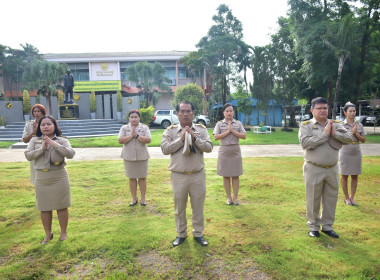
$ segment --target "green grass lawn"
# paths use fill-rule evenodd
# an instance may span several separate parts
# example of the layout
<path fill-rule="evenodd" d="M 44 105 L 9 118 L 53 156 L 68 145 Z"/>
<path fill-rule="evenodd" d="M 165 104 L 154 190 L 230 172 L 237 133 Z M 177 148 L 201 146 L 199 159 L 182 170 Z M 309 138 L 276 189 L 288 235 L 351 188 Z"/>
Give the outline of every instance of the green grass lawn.
<path fill-rule="evenodd" d="M 360 206 L 352 207 L 344 204 L 342 192 L 339 193 L 334 230 L 340 234 L 341 238 L 334 239 L 324 235 L 317 239 L 308 238 L 305 213 L 305 193 L 302 175 L 303 158 L 243 158 L 244 174 L 241 178 L 240 206 L 227 206 L 221 177 L 216 175 L 216 159 L 206 159 L 207 191 L 205 205 L 205 228 L 204 235 L 211 245 L 202 247 L 191 238 L 191 211 L 188 205 L 188 228 L 189 238 L 181 246 L 173 248 L 171 243 L 175 237 L 174 208 L 167 160 L 149 160 L 147 206 L 128 207 L 131 197 L 121 161 L 69 161 L 67 166 L 71 183 L 72 201 L 67 242 L 58 242 L 59 227 L 55 212 L 53 222 L 54 239 L 45 246 L 39 245 L 45 234 L 36 207 L 33 187 L 29 181 L 29 166 L 28 162 L 16 163 L 0 163 L 0 279 L 225 279 L 252 279 L 259 276 L 279 279 L 379 279 L 380 267 L 380 214 L 379 209 L 380 157 L 363 157 L 363 173 L 359 178 L 359 184 L 356 200 Z"/>
<path fill-rule="evenodd" d="M 285 144 L 299 144 L 298 135 L 298 129 L 293 129 L 293 132 L 284 132 L 278 129 L 270 134 L 255 134 L 251 131 L 247 131 L 247 136 L 246 140 L 241 140 L 240 143 L 242 145 L 248 145 Z M 94 137 L 86 138 L 71 138 L 70 141 L 72 147 L 77 148 L 102 147 L 121 147 L 117 140 L 119 136 L 115 135 L 113 136 Z M 151 135 L 152 133 L 152 142 L 147 146 L 154 147 L 160 146 L 162 135 L 165 130 L 157 128 L 152 128 Z M 367 143 L 380 143 L 380 133 L 375 135 L 367 135 Z M 4 142 L 0 141 L 0 148 L 7 148 L 15 142 Z M 213 134 L 212 136 L 213 129 L 209 129 L 210 136 L 213 141 L 214 145 L 219 145 L 220 141 L 214 141 Z"/>
<path fill-rule="evenodd" d="M 278 129 L 270 134 L 255 134 L 251 131 L 247 131 L 247 136 L 246 140 L 240 140 L 240 145 L 252 145 L 281 144 L 299 144 L 298 135 L 298 129 L 294 129 L 293 132 L 284 132 Z M 84 138 L 70 139 L 70 143 L 74 148 L 95 147 L 120 147 L 121 145 L 117 143 L 118 136 L 113 136 L 96 137 L 88 138 Z M 152 135 L 152 142 L 147 146 L 154 147 L 160 146 L 162 135 L 164 131 L 163 129 L 152 129 L 151 133 Z M 375 135 L 367 135 L 367 143 L 380 143 L 380 134 Z M 209 133 L 214 145 L 219 145 L 220 141 L 214 141 L 214 138 L 212 134 L 213 129 L 209 129 Z"/>

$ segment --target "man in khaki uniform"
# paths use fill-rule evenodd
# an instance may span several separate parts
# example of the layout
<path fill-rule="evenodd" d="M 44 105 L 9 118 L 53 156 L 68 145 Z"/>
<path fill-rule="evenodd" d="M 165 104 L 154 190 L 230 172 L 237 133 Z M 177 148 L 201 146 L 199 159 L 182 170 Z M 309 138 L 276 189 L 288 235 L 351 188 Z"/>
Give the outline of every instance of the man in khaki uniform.
<path fill-rule="evenodd" d="M 351 143 L 352 139 L 350 133 L 337 121 L 328 120 L 328 106 L 327 101 L 323 98 L 319 97 L 312 100 L 311 105 L 311 112 L 314 118 L 301 124 L 299 131 L 299 140 L 305 152 L 305 159 L 303 171 L 306 188 L 306 209 L 308 221 L 309 233 L 309 237 L 319 237 L 319 229 L 322 224 L 322 232 L 334 238 L 339 238 L 338 234 L 334 232 L 332 227 L 335 219 L 335 212 L 339 188 L 339 180 L 338 178 L 339 168 L 337 164 L 339 151 L 343 144 Z M 319 218 L 320 203 L 322 202 L 322 212 Z"/>
<path fill-rule="evenodd" d="M 207 130 L 203 125 L 197 124 L 193 124 L 194 112 L 194 105 L 186 100 L 177 105 L 176 109 L 179 121 L 179 125 L 172 125 L 166 129 L 162 137 L 161 146 L 162 152 L 166 155 L 170 154 L 171 159 L 169 169 L 171 172 L 172 188 L 174 196 L 175 208 L 175 219 L 177 232 L 177 236 L 173 243 L 174 247 L 179 245 L 185 241 L 187 234 L 186 207 L 189 195 L 192 208 L 192 215 L 193 235 L 195 240 L 203 246 L 207 246 L 208 242 L 203 238 L 204 220 L 203 212 L 206 189 L 206 183 L 204 167 L 204 158 L 203 153 L 212 151 L 213 145 Z"/>

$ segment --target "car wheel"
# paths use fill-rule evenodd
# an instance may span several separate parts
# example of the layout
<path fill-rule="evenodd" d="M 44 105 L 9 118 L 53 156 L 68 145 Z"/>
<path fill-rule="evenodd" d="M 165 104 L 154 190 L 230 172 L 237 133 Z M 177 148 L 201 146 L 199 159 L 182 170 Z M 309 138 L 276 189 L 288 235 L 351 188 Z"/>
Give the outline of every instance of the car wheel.
<path fill-rule="evenodd" d="M 171 125 L 171 122 L 167 120 L 163 120 L 165 121 L 162 121 L 161 126 L 165 129 Z"/>
<path fill-rule="evenodd" d="M 203 124 L 201 125 L 206 126 L 206 124 L 204 120 L 198 120 L 197 123 L 199 124 Z"/>

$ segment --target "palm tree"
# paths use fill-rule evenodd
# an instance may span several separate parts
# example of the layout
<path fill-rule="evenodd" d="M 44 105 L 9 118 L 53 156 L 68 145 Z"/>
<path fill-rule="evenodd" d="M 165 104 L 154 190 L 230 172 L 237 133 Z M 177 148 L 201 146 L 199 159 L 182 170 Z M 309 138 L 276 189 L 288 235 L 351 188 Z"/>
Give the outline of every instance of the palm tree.
<path fill-rule="evenodd" d="M 35 60 L 28 64 L 25 68 L 23 75 L 23 80 L 25 83 L 25 88 L 30 90 L 37 89 L 38 93 L 42 93 L 47 97 L 48 105 L 48 111 L 50 115 L 52 111 L 51 108 L 51 96 L 57 94 L 57 87 L 62 81 L 64 77 L 67 67 L 67 65 L 62 64 L 55 62 L 50 62 L 43 60 Z"/>
<path fill-rule="evenodd" d="M 145 107 L 148 108 L 150 102 L 154 99 L 153 95 L 157 95 L 159 90 L 171 91 L 169 85 L 168 87 L 169 79 L 165 75 L 166 70 L 163 65 L 157 62 L 153 63 L 143 62 L 139 62 L 134 64 L 125 71 L 128 76 L 128 80 L 136 83 L 136 87 L 140 89 L 140 94 L 143 94 L 145 97 Z"/>

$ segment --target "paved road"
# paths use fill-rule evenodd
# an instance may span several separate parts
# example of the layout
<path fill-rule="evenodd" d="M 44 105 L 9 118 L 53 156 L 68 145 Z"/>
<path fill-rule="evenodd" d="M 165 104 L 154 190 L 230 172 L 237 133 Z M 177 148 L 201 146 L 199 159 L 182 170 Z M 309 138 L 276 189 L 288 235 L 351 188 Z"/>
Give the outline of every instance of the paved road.
<path fill-rule="evenodd" d="M 244 157 L 303 157 L 303 150 L 299 144 L 289 144 L 287 145 L 241 145 L 242 155 Z M 121 148 L 75 148 L 76 154 L 72 160 L 78 161 L 81 160 L 120 160 Z M 24 149 L 0 149 L 0 162 L 21 162 L 26 161 L 24 154 Z M 362 155 L 373 155 L 380 156 L 380 144 L 361 144 Z M 148 147 L 151 158 L 158 159 L 170 158 L 162 154 L 160 147 Z M 205 158 L 217 158 L 219 146 L 215 146 L 211 153 L 205 153 Z"/>

